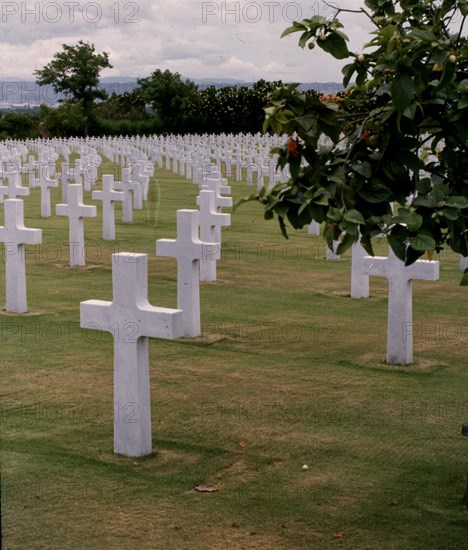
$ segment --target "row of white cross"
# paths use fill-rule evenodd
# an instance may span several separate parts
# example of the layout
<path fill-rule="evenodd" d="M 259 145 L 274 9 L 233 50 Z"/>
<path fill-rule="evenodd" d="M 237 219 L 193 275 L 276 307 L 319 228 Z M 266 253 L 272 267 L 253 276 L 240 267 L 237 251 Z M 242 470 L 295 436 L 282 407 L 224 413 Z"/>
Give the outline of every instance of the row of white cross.
<path fill-rule="evenodd" d="M 120 423 L 115 426 L 114 442 L 115 452 L 129 456 L 141 456 L 151 452 L 151 428 L 148 353 L 148 337 L 164 338 L 193 337 L 200 335 L 199 280 L 216 280 L 216 261 L 220 255 L 220 228 L 230 223 L 230 215 L 221 213 L 221 207 L 232 205 L 232 199 L 220 196 L 224 181 L 210 164 L 210 159 L 201 155 L 192 163 L 172 161 L 172 170 L 184 168 L 184 174 L 200 186 L 198 201 L 199 210 L 178 210 L 177 215 L 177 239 L 159 239 L 156 244 L 156 255 L 177 258 L 177 309 L 158 308 L 150 305 L 147 297 L 147 255 L 130 253 L 113 254 L 113 302 L 91 300 L 80 304 L 81 327 L 109 331 L 114 335 L 114 374 L 115 402 L 134 405 L 138 408 L 138 423 Z M 368 256 L 359 244 L 353 248 L 352 287 L 351 296 L 356 297 L 369 297 L 369 275 L 385 276 L 389 281 L 387 363 L 407 364 L 412 362 L 412 307 L 411 284 L 413 279 L 434 280 L 438 278 L 439 262 L 419 261 L 406 268 L 390 249 L 388 258 Z M 17 178 L 9 180 L 8 188 L 15 198 L 5 199 L 5 224 L 0 229 L 0 242 L 5 242 L 6 254 L 7 310 L 10 296 L 26 312 L 26 292 L 24 266 L 24 245 L 41 243 L 41 230 L 24 228 L 23 201 L 18 197 L 27 195 L 29 190 L 21 187 Z M 66 180 L 66 201 L 56 206 L 56 214 L 69 217 L 70 237 L 70 257 L 76 259 L 75 265 L 84 265 L 84 245 L 83 218 L 96 216 L 96 206 L 83 205 L 83 189 L 81 184 L 70 184 Z M 119 200 L 125 204 L 125 191 L 117 191 L 112 176 L 102 176 L 102 191 L 92 190 L 92 198 L 103 202 L 103 238 L 115 239 L 114 203 Z M 122 149 L 119 160 L 126 163 L 134 145 Z M 28 191 L 15 194 L 19 188 Z M 20 281 L 13 289 L 13 281 Z M 51 159 L 43 158 L 44 165 Z M 141 200 L 146 192 L 142 189 Z M 134 201 L 137 192 L 133 190 Z"/>
<path fill-rule="evenodd" d="M 220 256 L 220 228 L 230 224 L 230 215 L 219 211 L 226 198 L 220 195 L 221 179 L 213 177 L 203 185 L 197 200 L 200 210 L 177 210 L 177 239 L 161 239 L 156 242 L 157 255 L 177 258 L 177 295 L 178 309 L 157 308 L 150 305 L 147 298 L 147 254 L 122 253 L 113 255 L 113 302 L 91 300 L 80 304 L 80 321 L 82 327 L 112 332 L 114 339 L 114 381 L 115 403 L 133 404 L 137 409 L 138 423 L 117 423 L 114 432 L 114 451 L 127 456 L 142 456 L 152 451 L 149 380 L 148 337 L 166 338 L 195 337 L 201 335 L 200 310 L 200 266 L 206 266 L 204 276 L 205 280 L 216 280 L 216 261 Z M 22 199 L 6 199 L 4 203 L 5 219 L 4 226 L 0 228 L 0 241 L 6 245 L 6 273 L 7 311 L 26 312 L 25 244 L 40 244 L 43 234 L 40 229 L 28 229 L 24 227 L 24 204 Z M 70 259 L 74 258 L 74 265 L 84 265 L 84 218 L 96 216 L 96 206 L 83 204 L 83 189 L 81 184 L 69 184 L 67 188 L 68 203 L 56 205 L 56 214 L 69 217 L 70 245 Z M 93 191 L 93 198 L 103 201 L 103 234 L 113 238 L 115 200 L 123 200 L 123 193 L 113 190 L 113 176 L 104 176 L 101 191 Z"/>

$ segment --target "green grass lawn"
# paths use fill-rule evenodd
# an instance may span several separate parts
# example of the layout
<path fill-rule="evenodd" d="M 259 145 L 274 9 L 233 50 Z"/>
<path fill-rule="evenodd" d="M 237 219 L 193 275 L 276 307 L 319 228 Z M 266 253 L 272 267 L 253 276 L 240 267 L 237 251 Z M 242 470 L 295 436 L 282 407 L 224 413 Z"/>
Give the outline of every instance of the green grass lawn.
<path fill-rule="evenodd" d="M 283 239 L 275 222 L 264 221 L 260 205 L 247 203 L 232 215 L 232 226 L 223 230 L 223 253 L 216 283 L 202 283 L 201 293 L 203 336 L 195 340 L 150 340 L 153 455 L 139 460 L 113 455 L 113 336 L 79 328 L 79 301 L 91 299 L 112 300 L 111 254 L 122 250 L 149 254 L 149 297 L 153 306 L 176 307 L 176 260 L 155 257 L 155 240 L 176 237 L 176 208 L 196 208 L 197 185 L 159 168 L 152 181 L 151 196 L 143 211 L 135 211 L 133 224 L 122 224 L 120 205 L 116 206 L 116 242 L 101 241 L 101 204 L 96 219 L 86 219 L 87 267 L 68 268 L 68 218 L 40 218 L 40 190 L 32 190 L 25 203 L 25 226 L 43 228 L 43 245 L 30 246 L 27 253 L 28 313 L 21 316 L 0 312 L 2 529 L 5 549 L 317 549 L 321 548 L 378 549 L 460 549 L 468 547 L 468 512 L 460 505 L 468 476 L 468 439 L 461 437 L 461 423 L 468 420 L 467 289 L 459 286 L 458 257 L 449 253 L 442 256 L 439 282 L 414 282 L 414 366 L 386 367 L 387 281 L 372 277 L 369 300 L 350 299 L 350 253 L 337 262 L 324 262 L 324 239 L 307 237 L 306 230 L 291 233 L 289 242 Z M 248 193 L 245 183 L 231 182 L 236 199 Z M 219 491 L 201 494 L 192 489 L 199 484 L 215 485 Z M 53 204 L 60 202 L 60 190 L 52 190 Z M 0 289 L 4 289 L 4 264 L 0 266 Z M 384 242 L 376 244 L 377 253 L 386 254 Z M 115 170 L 105 162 L 104 174 Z M 85 203 L 94 203 L 86 192 Z"/>

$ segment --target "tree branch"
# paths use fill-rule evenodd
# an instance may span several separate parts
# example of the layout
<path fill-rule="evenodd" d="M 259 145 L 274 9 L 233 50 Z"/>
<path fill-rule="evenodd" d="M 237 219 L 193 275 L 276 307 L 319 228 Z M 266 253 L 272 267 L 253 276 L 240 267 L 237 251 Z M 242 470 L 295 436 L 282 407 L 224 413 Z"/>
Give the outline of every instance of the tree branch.
<path fill-rule="evenodd" d="M 363 14 L 367 16 L 377 27 L 381 27 L 380 26 L 375 20 L 369 12 L 368 12 L 363 8 L 358 9 L 356 10 L 337 7 L 333 5 L 329 4 L 324 0 L 324 4 L 328 7 L 334 9 L 338 10 L 337 11 L 334 18 L 336 19 L 337 15 L 342 12 L 347 13 L 352 13 Z"/>

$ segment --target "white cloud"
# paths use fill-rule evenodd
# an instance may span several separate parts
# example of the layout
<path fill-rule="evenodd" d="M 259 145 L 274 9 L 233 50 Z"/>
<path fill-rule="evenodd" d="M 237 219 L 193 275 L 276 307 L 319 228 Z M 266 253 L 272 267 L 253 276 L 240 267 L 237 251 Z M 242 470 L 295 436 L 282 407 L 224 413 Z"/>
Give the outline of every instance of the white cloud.
<path fill-rule="evenodd" d="M 298 34 L 280 39 L 281 33 L 296 16 L 301 18 L 319 15 L 330 17 L 333 13 L 320 1 L 253 1 L 203 2 L 163 0 L 148 3 L 107 0 L 99 2 L 79 2 L 79 7 L 70 2 L 30 2 L 2 2 L 0 26 L 0 80 L 17 77 L 32 79 L 34 69 L 43 67 L 61 47 L 62 43 L 72 44 L 81 39 L 93 43 L 98 51 L 108 51 L 113 68 L 103 72 L 103 76 L 147 76 L 156 69 L 169 69 L 191 78 L 235 78 L 244 80 L 279 79 L 286 81 L 341 81 L 341 68 L 347 61 L 337 62 L 320 50 L 303 50 L 297 46 Z M 350 50 L 359 50 L 370 28 L 370 23 L 365 16 L 356 14 L 342 14 L 345 30 L 350 36 Z M 362 0 L 334 0 L 351 9 L 358 9 L 364 5 Z"/>

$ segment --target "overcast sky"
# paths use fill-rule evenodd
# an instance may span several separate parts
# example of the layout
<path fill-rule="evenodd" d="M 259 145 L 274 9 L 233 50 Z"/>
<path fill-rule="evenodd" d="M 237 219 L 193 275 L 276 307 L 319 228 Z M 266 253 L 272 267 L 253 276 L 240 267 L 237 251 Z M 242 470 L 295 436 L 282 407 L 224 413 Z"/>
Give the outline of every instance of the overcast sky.
<path fill-rule="evenodd" d="M 99 2 L 47 1 L 1 2 L 0 59 L 0 80 L 21 79 L 33 79 L 33 71 L 46 65 L 63 44 L 75 44 L 81 39 L 95 44 L 97 51 L 108 51 L 113 68 L 102 71 L 102 76 L 148 76 L 156 69 L 168 69 L 189 78 L 203 78 L 221 80 L 225 78 L 253 81 L 260 79 L 306 82 L 315 81 L 320 82 L 341 81 L 341 68 L 347 61 L 336 61 L 319 49 L 303 50 L 297 45 L 299 33 L 280 39 L 281 32 L 293 21 L 317 15 L 331 17 L 334 13 L 320 1 L 255 1 L 201 2 L 197 0 L 155 0 L 134 2 L 107 0 Z M 372 29 L 366 17 L 358 14 L 342 14 L 341 19 L 350 38 L 349 49 L 358 52 L 368 38 L 366 34 Z M 358 8 L 364 6 L 363 0 L 334 0 L 331 4 L 340 4 L 347 8 Z"/>

